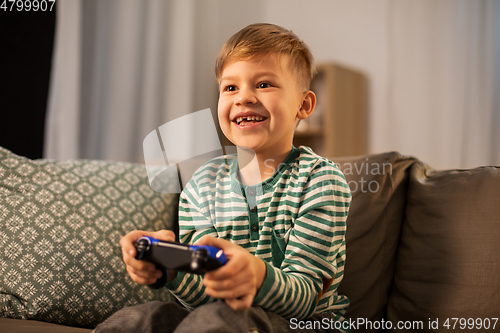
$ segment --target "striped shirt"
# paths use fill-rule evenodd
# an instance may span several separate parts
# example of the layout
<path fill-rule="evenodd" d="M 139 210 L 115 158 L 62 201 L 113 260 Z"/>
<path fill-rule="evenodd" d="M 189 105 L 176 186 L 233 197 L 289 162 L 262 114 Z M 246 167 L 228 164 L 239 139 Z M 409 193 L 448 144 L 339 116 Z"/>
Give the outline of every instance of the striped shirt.
<path fill-rule="evenodd" d="M 340 169 L 332 162 L 315 154 L 310 148 L 302 146 L 293 150 L 272 176 L 261 184 L 246 186 L 239 182 L 237 176 L 237 157 L 230 155 L 211 160 L 196 172 L 181 194 L 179 212 L 180 242 L 190 245 L 205 235 L 222 238 L 236 243 L 263 260 L 266 264 L 267 273 L 262 286 L 255 297 L 253 304 L 287 318 L 305 319 L 316 313 L 333 313 L 336 319 L 341 321 L 349 303 L 348 298 L 337 294 L 337 289 L 343 277 L 345 258 L 345 243 L 346 221 L 351 198 L 350 190 Z M 216 300 L 205 294 L 201 275 L 180 273 L 167 286 L 188 309 Z"/>

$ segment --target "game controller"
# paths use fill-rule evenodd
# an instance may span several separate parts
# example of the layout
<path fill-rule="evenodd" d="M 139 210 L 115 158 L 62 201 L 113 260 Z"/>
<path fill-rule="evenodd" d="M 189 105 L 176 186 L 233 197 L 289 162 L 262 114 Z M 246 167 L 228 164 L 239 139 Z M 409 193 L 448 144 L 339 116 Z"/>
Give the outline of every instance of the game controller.
<path fill-rule="evenodd" d="M 152 285 L 149 286 L 154 289 L 162 288 L 167 282 L 167 270 L 172 270 L 202 275 L 209 271 L 214 270 L 222 266 L 227 262 L 227 258 L 222 250 L 211 246 L 192 246 L 176 243 L 163 241 L 150 237 L 145 236 L 140 238 L 136 244 L 136 260 L 142 260 L 154 263 L 158 269 L 165 273 Z"/>

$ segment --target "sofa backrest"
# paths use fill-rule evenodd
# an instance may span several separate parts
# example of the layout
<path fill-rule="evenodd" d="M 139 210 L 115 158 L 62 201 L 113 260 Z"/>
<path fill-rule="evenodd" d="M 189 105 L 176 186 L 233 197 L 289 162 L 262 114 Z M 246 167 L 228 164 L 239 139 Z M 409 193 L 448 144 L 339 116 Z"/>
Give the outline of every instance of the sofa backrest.
<path fill-rule="evenodd" d="M 333 159 L 342 169 L 352 193 L 352 201 L 347 222 L 346 245 L 347 257 L 344 278 L 339 287 L 339 293 L 348 296 L 351 303 L 345 317 L 355 321 L 359 318 L 379 322 L 386 317 L 387 304 L 392 285 L 398 245 L 404 214 L 408 181 L 409 169 L 416 159 L 409 157 L 405 157 L 395 152 L 356 157 L 337 158 Z"/>
<path fill-rule="evenodd" d="M 393 323 L 402 322 L 422 323 L 422 329 L 414 330 L 420 332 L 451 331 L 461 331 L 465 329 L 476 332 L 483 331 L 500 331 L 500 167 L 480 167 L 468 170 L 457 170 L 435 171 L 420 162 L 411 165 L 406 208 L 395 272 L 394 287 L 389 299 L 387 319 Z"/>

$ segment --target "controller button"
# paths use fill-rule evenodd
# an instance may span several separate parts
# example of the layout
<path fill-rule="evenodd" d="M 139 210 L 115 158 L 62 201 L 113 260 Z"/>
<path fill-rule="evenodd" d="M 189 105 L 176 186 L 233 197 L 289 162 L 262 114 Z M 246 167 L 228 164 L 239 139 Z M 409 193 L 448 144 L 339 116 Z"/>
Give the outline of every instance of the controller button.
<path fill-rule="evenodd" d="M 204 256 L 208 255 L 208 253 L 206 249 L 204 248 L 199 248 L 195 251 L 195 255 L 198 256 Z"/>
<path fill-rule="evenodd" d="M 198 261 L 192 261 L 190 267 L 193 272 L 197 272 L 200 267 L 200 265 Z"/>

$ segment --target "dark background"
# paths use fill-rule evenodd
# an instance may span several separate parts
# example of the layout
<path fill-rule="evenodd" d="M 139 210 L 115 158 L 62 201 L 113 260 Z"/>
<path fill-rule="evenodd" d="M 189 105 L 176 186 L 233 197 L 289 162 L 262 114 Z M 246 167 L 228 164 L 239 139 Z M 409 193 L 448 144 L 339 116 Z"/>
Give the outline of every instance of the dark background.
<path fill-rule="evenodd" d="M 42 157 L 43 151 L 45 118 L 47 106 L 55 28 L 55 20 L 56 16 L 55 9 L 51 12 L 29 12 L 5 11 L 0 8 L 0 146 L 10 150 L 16 154 L 34 159 Z"/>

